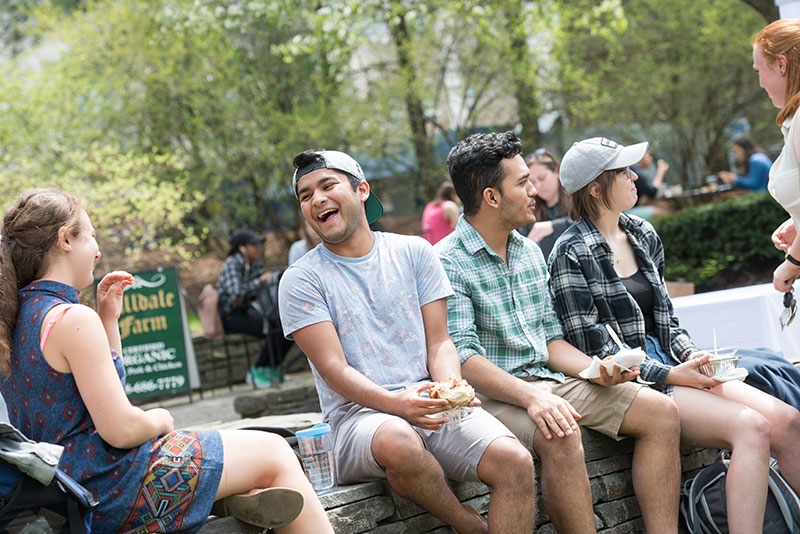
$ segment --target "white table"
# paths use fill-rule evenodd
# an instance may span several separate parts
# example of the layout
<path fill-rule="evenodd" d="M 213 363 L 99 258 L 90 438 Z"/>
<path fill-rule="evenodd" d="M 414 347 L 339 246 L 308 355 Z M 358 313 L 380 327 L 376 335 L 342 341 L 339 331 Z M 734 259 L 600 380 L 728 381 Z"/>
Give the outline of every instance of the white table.
<path fill-rule="evenodd" d="M 689 332 L 695 344 L 702 349 L 713 349 L 715 330 L 718 348 L 733 347 L 746 348 L 750 349 L 764 347 L 779 351 L 789 360 L 795 362 L 800 361 L 800 316 L 782 331 L 779 324 L 779 317 L 784 308 L 782 303 L 783 295 L 775 291 L 770 283 L 672 298 L 672 302 L 681 326 Z"/>

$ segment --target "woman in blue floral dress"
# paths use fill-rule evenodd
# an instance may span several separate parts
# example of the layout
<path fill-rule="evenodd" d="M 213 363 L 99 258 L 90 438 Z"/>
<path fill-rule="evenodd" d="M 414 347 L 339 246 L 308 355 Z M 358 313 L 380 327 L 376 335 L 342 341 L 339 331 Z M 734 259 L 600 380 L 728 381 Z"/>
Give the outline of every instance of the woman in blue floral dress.
<path fill-rule="evenodd" d="M 79 198 L 51 189 L 36 189 L 22 194 L 4 214 L 0 243 L 0 372 L 7 378 L 0 387 L 8 405 L 10 421 L 31 439 L 59 444 L 66 448 L 59 467 L 91 491 L 100 503 L 93 516 L 93 532 L 197 532 L 206 521 L 215 501 L 220 501 L 219 509 L 249 523 L 287 533 L 333 532 L 324 511 L 290 448 L 280 436 L 256 431 L 175 431 L 170 413 L 161 407 L 145 411 L 131 404 L 124 393 L 125 375 L 118 324 L 124 288 L 134 283 L 131 275 L 122 271 L 107 274 L 97 286 L 97 312 L 78 302 L 78 289 L 92 285 L 94 264 L 100 255 L 93 228 Z"/>

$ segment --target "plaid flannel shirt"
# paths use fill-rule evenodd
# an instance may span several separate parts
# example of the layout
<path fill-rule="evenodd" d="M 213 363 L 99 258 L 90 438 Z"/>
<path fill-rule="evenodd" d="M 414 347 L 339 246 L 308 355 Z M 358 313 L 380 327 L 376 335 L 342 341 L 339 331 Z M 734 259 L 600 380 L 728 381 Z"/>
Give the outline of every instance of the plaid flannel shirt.
<path fill-rule="evenodd" d="M 247 303 L 256 297 L 262 285 L 259 277 L 264 271 L 263 264 L 257 260 L 247 264 L 239 251 L 225 258 L 216 286 L 219 293 L 219 306 L 221 315 L 225 316 L 231 313 L 236 302 Z"/>
<path fill-rule="evenodd" d="M 564 375 L 546 368 L 549 358 L 547 346 L 550 342 L 563 338 L 563 334 L 548 293 L 546 264 L 541 251 L 536 244 L 514 231 L 509 235 L 507 252 L 508 264 L 488 247 L 482 237 L 462 216 L 454 231 L 435 246 L 455 293 L 448 301 L 448 327 L 462 363 L 475 354 L 480 354 L 514 376 L 551 378 L 563 383 Z"/>
<path fill-rule="evenodd" d="M 632 347 L 640 347 L 645 350 L 645 321 L 641 310 L 614 270 L 611 250 L 605 239 L 591 222 L 582 218 L 561 236 L 549 259 L 551 294 L 567 340 L 588 355 L 602 358 L 620 350 L 607 332 L 605 325 L 613 327 L 623 342 Z M 677 364 L 681 362 L 678 356 L 687 349 L 695 347 L 676 317 L 663 280 L 664 257 L 663 246 L 652 225 L 645 220 L 622 213 L 619 223 L 630 239 L 638 266 L 653 289 L 654 309 L 656 328 L 655 336 Z M 642 379 L 662 385 L 670 367 L 649 359 L 640 366 Z"/>

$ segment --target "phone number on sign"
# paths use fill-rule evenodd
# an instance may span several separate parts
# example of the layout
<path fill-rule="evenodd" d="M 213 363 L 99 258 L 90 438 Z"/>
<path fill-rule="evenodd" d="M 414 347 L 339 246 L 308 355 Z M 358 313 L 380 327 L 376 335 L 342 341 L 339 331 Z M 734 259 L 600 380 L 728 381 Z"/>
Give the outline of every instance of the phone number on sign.
<path fill-rule="evenodd" d="M 161 377 L 154 379 L 144 380 L 126 384 L 126 394 L 138 394 L 177 389 L 183 387 L 185 383 L 185 376 L 176 375 L 176 376 Z"/>

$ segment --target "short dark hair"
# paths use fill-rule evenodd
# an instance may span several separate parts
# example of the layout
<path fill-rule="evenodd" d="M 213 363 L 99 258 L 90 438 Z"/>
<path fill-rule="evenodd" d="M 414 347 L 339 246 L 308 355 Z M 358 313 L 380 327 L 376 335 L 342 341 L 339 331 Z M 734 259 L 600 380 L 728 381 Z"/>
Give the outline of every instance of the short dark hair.
<path fill-rule="evenodd" d="M 319 151 L 308 149 L 296 155 L 293 160 L 293 165 L 295 169 L 302 169 L 312 164 L 317 163 L 324 164 L 326 160 L 323 155 L 319 153 Z M 361 180 L 349 173 L 337 170 L 337 172 L 341 172 L 346 175 L 354 191 L 356 190 L 361 182 Z"/>
<path fill-rule="evenodd" d="M 503 171 L 501 167 L 502 160 L 509 159 L 521 154 L 521 141 L 512 131 L 501 133 L 480 133 L 471 135 L 457 144 L 450 150 L 447 161 L 450 178 L 463 205 L 465 216 L 475 215 L 479 211 L 483 192 L 487 188 L 499 188 L 503 178 Z"/>
<path fill-rule="evenodd" d="M 293 165 L 295 169 L 301 169 L 313 163 L 324 163 L 324 157 L 315 150 L 305 150 L 294 157 L 293 161 Z"/>

